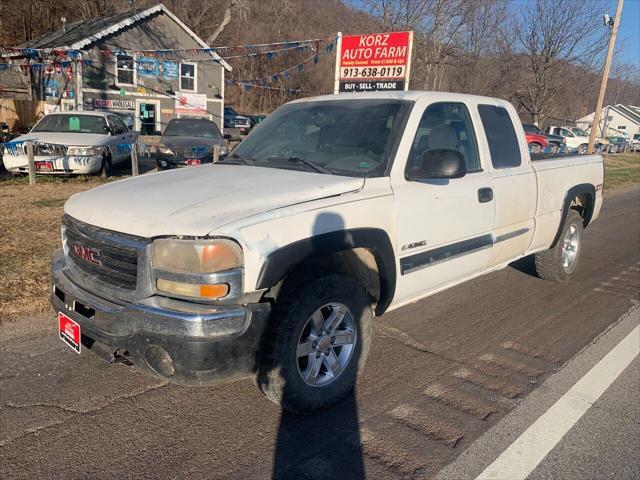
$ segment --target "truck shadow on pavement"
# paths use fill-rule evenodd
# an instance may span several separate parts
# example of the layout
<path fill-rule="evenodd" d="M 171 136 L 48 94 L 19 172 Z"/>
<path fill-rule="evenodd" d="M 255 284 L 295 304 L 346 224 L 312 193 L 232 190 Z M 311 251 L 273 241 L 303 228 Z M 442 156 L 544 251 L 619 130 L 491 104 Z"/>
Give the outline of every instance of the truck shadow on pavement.
<path fill-rule="evenodd" d="M 302 415 L 291 413 L 283 409 L 281 413 L 273 458 L 272 478 L 277 480 L 286 479 L 326 479 L 330 478 L 351 479 L 365 479 L 365 473 L 357 403 L 354 389 L 347 396 L 334 406 L 310 415 Z M 315 240 L 317 236 L 327 232 L 344 231 L 344 222 L 341 216 L 331 213 L 322 213 L 314 221 L 312 248 L 314 256 L 319 259 L 313 266 L 322 276 L 324 264 L 322 255 L 326 248 L 326 244 L 320 245 Z M 281 372 L 282 365 L 271 363 L 266 371 L 262 364 L 258 369 L 256 380 L 259 387 L 263 391 L 269 388 L 269 376 L 275 371 Z M 286 381 L 282 383 L 282 405 L 294 404 L 288 400 L 295 398 L 295 390 Z M 337 250 L 349 249 L 352 242 L 345 231 L 343 238 L 336 239 Z M 361 345 L 352 352 L 351 365 L 359 365 L 361 358 Z M 360 319 L 362 312 L 352 311 L 356 327 L 360 333 Z M 325 269 L 328 274 L 337 272 Z M 358 335 L 357 342 L 364 344 Z M 286 279 L 282 289 L 286 291 Z M 361 268 L 369 268 L 362 264 Z M 337 377 L 335 383 L 341 378 Z"/>

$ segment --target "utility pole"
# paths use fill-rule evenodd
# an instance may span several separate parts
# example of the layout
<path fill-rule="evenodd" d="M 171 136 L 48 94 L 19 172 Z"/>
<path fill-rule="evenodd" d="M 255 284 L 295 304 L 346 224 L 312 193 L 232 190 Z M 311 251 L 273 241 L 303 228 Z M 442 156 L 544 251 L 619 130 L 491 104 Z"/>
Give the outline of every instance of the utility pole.
<path fill-rule="evenodd" d="M 604 15 L 605 23 L 608 27 L 611 27 L 611 31 L 608 48 L 601 85 L 596 108 L 591 129 L 587 153 L 592 154 L 594 150 L 595 139 L 597 130 L 599 125 L 600 117 L 610 70 L 618 27 L 620 23 L 622 9 L 624 0 L 618 0 L 616 15 L 613 19 L 610 19 L 608 15 Z"/>

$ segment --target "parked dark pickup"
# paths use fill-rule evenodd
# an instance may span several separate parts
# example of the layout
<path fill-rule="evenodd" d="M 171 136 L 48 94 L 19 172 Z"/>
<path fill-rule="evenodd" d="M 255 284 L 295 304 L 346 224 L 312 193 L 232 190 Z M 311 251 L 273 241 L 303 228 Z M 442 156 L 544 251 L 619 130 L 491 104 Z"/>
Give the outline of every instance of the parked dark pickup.
<path fill-rule="evenodd" d="M 244 135 L 248 134 L 252 126 L 248 118 L 244 116 L 238 114 L 233 108 L 229 107 L 224 107 L 224 129 L 235 129 L 239 130 L 240 134 Z"/>

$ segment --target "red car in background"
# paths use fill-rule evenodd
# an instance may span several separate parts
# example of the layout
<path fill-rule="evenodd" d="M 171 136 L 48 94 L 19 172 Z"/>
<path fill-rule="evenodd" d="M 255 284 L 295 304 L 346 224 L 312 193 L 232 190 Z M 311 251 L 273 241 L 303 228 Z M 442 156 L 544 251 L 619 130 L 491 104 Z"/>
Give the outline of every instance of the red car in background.
<path fill-rule="evenodd" d="M 549 144 L 548 140 L 546 135 L 542 135 L 535 133 L 527 132 L 525 129 L 525 135 L 527 143 L 528 144 L 530 153 L 542 153 L 548 148 Z"/>

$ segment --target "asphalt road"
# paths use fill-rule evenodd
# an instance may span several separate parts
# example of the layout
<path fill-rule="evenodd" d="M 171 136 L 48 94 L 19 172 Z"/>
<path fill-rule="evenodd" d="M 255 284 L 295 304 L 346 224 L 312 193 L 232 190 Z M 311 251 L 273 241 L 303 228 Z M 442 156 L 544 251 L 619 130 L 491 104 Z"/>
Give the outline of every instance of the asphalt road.
<path fill-rule="evenodd" d="M 378 319 L 372 351 L 355 396 L 323 414 L 303 418 L 281 413 L 277 407 L 259 395 L 249 380 L 207 388 L 192 388 L 170 385 L 145 377 L 122 365 L 108 365 L 89 354 L 78 356 L 55 337 L 53 315 L 25 318 L 0 326 L 0 457 L 2 478 L 272 478 L 374 478 L 430 478 L 472 445 L 483 434 L 496 425 L 553 373 L 618 320 L 637 301 L 640 282 L 640 189 L 635 188 L 607 199 L 601 218 L 586 231 L 582 265 L 570 283 L 549 283 L 531 275 L 531 263 L 522 260 L 513 267 L 471 281 Z M 616 431 L 596 429 L 603 436 L 616 436 Z M 536 478 L 552 477 L 547 469 Z"/>

